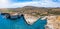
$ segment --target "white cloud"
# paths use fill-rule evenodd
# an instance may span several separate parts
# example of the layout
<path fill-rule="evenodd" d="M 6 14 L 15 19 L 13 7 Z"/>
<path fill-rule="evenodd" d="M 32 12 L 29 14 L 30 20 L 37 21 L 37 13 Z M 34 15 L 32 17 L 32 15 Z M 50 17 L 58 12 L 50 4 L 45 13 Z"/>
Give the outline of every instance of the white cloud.
<path fill-rule="evenodd" d="M 53 2 L 52 0 L 37 0 L 39 1 L 35 0 L 34 0 L 30 2 L 24 2 L 12 3 L 8 0 L 0 0 L 0 8 L 14 8 L 27 6 L 32 6 L 43 7 L 60 7 L 60 3 Z"/>
<path fill-rule="evenodd" d="M 7 0 L 0 0 L 0 8 L 5 7 L 7 7 L 9 5 L 9 1 Z"/>

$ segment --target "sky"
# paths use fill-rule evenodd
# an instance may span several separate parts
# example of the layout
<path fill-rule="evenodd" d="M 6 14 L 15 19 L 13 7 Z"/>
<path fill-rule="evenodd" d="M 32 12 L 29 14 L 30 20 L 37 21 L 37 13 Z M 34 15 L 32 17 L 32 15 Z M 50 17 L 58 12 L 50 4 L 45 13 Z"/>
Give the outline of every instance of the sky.
<path fill-rule="evenodd" d="M 60 0 L 0 0 L 0 8 L 15 8 L 27 6 L 31 6 L 42 7 L 60 7 Z"/>

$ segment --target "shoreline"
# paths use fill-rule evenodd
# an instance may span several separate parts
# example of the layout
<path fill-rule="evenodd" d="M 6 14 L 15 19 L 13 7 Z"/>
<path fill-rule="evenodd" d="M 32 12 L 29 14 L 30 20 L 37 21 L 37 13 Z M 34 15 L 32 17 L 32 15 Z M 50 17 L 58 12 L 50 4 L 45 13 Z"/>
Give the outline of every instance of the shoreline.
<path fill-rule="evenodd" d="M 47 18 L 47 25 L 45 26 L 49 26 L 47 27 L 54 29 L 59 28 L 60 29 L 59 27 L 60 27 L 58 24 L 60 24 L 60 16 L 43 16 L 43 18 L 41 19 L 43 20 Z M 38 17 L 28 14 L 24 14 L 25 19 L 27 23 L 31 25 L 35 22 L 40 18 L 42 17 L 42 16 L 36 16 Z M 16 15 L 18 14 L 13 14 Z M 51 28 L 51 26 L 52 26 L 52 27 Z"/>

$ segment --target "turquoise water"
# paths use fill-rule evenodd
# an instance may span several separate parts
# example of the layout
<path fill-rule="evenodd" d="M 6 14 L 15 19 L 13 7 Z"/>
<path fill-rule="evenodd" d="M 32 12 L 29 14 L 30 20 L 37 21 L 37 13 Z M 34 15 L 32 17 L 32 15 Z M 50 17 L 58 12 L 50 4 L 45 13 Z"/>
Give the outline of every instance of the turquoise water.
<path fill-rule="evenodd" d="M 39 18 L 36 22 L 31 25 L 27 24 L 23 15 L 22 17 L 21 15 L 20 19 L 14 20 L 7 19 L 5 18 L 1 15 L 0 16 L 0 29 L 45 29 L 44 25 L 45 26 L 47 24 L 47 20 L 39 20 L 42 18 Z"/>

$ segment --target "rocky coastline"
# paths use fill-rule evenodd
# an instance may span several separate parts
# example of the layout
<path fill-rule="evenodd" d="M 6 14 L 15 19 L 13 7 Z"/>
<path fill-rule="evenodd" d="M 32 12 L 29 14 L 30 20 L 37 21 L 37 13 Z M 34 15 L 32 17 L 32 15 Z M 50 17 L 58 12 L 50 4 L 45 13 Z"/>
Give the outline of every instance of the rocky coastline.
<path fill-rule="evenodd" d="M 36 16 L 38 17 L 28 14 L 23 14 L 24 16 L 26 20 L 27 23 L 31 25 L 36 21 L 38 21 L 36 20 L 42 17 L 43 17 L 42 20 L 47 19 L 47 22 L 46 29 L 50 29 L 50 28 L 53 29 L 58 29 L 56 28 L 60 29 L 59 26 L 60 28 L 60 16 Z M 22 14 L 14 13 L 15 14 L 5 13 L 1 15 L 9 14 L 6 16 L 8 19 L 8 15 L 10 15 L 12 19 L 13 17 L 14 19 L 13 15 L 14 17 L 15 15 L 15 19 L 18 18 L 18 14 L 20 16 L 21 14 L 22 16 Z M 48 28 L 47 27 L 48 25 Z M 51 26 L 52 26 L 52 27 L 51 28 Z"/>

